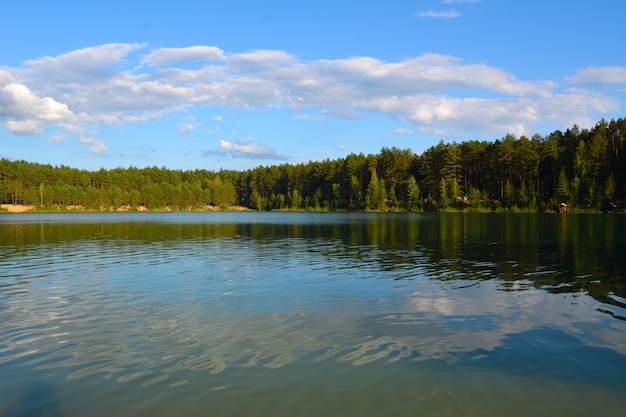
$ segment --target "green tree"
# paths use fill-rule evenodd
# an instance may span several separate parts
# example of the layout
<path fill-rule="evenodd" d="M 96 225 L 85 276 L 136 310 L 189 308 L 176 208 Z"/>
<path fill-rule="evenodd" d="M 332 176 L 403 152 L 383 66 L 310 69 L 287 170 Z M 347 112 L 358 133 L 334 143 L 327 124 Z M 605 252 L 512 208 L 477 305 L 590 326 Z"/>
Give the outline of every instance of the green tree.
<path fill-rule="evenodd" d="M 349 207 L 352 209 L 362 209 L 364 201 L 363 200 L 363 195 L 361 182 L 357 176 L 353 175 L 350 182 L 350 202 Z"/>
<path fill-rule="evenodd" d="M 503 206 L 507 208 L 511 208 L 514 204 L 515 200 L 515 190 L 513 185 L 509 178 L 507 179 L 505 183 L 503 196 L 502 201 Z"/>
<path fill-rule="evenodd" d="M 525 181 L 522 181 L 521 184 L 519 191 L 517 194 L 516 199 L 516 203 L 518 207 L 524 209 L 529 208 L 531 198 Z"/>
<path fill-rule="evenodd" d="M 366 197 L 366 206 L 368 210 L 377 211 L 383 211 L 385 208 L 387 196 L 385 190 L 384 181 L 379 179 L 375 169 L 371 173 L 370 181 L 367 188 Z"/>
<path fill-rule="evenodd" d="M 138 207 L 140 203 L 141 195 L 139 191 L 135 189 L 134 189 L 130 191 L 129 196 L 130 204 L 133 208 L 137 208 Z"/>
<path fill-rule="evenodd" d="M 421 209 L 420 187 L 416 180 L 414 176 L 410 176 L 408 180 L 408 196 L 407 207 L 406 205 L 408 211 L 417 211 Z"/>
<path fill-rule="evenodd" d="M 446 209 L 450 206 L 450 202 L 448 192 L 448 187 L 446 179 L 442 177 L 440 180 L 438 204 L 441 209 Z"/>
<path fill-rule="evenodd" d="M 569 198 L 569 186 L 567 178 L 565 172 L 565 168 L 562 168 L 559 175 L 555 193 L 555 197 L 558 203 L 564 202 L 567 203 Z"/>
<path fill-rule="evenodd" d="M 11 204 L 18 204 L 22 203 L 23 186 L 21 181 L 13 179 L 8 182 L 7 188 L 11 199 Z"/>
<path fill-rule="evenodd" d="M 264 210 L 265 210 L 265 202 L 263 198 L 259 192 L 255 190 L 252 191 L 251 200 L 252 208 L 253 208 L 259 211 Z"/>
<path fill-rule="evenodd" d="M 294 189 L 291 194 L 291 202 L 290 207 L 293 209 L 297 209 L 301 208 L 302 202 L 302 198 L 298 189 Z"/>
<path fill-rule="evenodd" d="M 487 207 L 487 199 L 485 193 L 481 191 L 477 188 L 470 186 L 467 194 L 470 208 L 479 211 Z"/>

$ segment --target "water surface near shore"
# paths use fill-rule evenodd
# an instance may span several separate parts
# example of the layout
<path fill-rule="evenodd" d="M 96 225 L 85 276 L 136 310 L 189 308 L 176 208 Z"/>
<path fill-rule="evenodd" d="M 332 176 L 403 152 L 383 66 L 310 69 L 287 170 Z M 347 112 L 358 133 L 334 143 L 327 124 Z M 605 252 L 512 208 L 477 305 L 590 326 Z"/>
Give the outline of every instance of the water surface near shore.
<path fill-rule="evenodd" d="M 626 379 L 626 226 L 624 216 L 490 214 L 205 213 L 26 213 L 0 216 L 0 390 L 0 415 L 157 415 L 299 415 L 303 416 L 402 415 L 481 415 L 610 416 L 622 413 Z"/>

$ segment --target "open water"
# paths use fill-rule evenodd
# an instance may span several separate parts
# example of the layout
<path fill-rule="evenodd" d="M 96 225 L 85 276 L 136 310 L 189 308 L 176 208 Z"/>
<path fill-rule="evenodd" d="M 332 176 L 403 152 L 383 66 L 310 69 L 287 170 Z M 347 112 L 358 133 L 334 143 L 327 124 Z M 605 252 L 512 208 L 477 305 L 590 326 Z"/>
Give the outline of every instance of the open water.
<path fill-rule="evenodd" d="M 626 406 L 626 217 L 607 215 L 250 213 L 28 213 L 0 215 L 0 416 L 495 416 L 623 416 Z"/>

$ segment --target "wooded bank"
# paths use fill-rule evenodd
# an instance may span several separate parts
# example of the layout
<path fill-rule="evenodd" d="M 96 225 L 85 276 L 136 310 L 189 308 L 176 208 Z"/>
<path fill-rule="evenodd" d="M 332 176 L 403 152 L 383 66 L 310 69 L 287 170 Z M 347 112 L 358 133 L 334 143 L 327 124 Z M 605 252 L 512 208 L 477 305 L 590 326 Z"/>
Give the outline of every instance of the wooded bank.
<path fill-rule="evenodd" d="M 44 210 L 64 210 L 71 206 L 87 210 L 115 210 L 119 207 L 180 210 L 201 209 L 212 206 L 240 206 L 261 210 L 433 211 L 441 210 L 508 211 L 556 211 L 561 203 L 567 204 L 568 210 L 591 211 L 623 211 L 626 192 L 626 119 L 602 120 L 591 129 L 580 129 L 575 125 L 564 132 L 557 130 L 546 136 L 518 137 L 509 135 L 494 141 L 441 142 L 419 155 L 411 151 L 385 147 L 376 155 L 350 154 L 343 158 L 296 164 L 261 166 L 244 171 L 222 170 L 218 172 L 201 169 L 182 171 L 160 167 L 102 169 L 95 171 L 21 161 L 0 160 L 0 203 L 32 205 Z"/>

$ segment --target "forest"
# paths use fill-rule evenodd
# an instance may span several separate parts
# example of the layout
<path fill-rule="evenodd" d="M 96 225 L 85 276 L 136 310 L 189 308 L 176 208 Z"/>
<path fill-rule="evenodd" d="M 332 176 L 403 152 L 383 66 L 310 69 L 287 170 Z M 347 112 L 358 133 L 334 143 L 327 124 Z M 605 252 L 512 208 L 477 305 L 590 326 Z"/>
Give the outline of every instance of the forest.
<path fill-rule="evenodd" d="M 349 154 L 344 158 L 256 167 L 245 171 L 175 170 L 159 167 L 102 169 L 95 171 L 21 161 L 0 160 L 0 203 L 30 205 L 40 210 L 62 210 L 113 211 L 121 209 L 178 210 L 228 209 L 236 206 L 259 210 L 380 211 L 556 211 L 564 202 L 568 211 L 609 212 L 623 211 L 626 192 L 626 118 L 608 121 L 603 119 L 590 129 L 581 129 L 575 125 L 564 132 L 557 130 L 545 136 L 517 137 L 509 134 L 494 141 L 440 142 L 420 154 L 396 148 L 383 147 L 378 154 Z"/>

